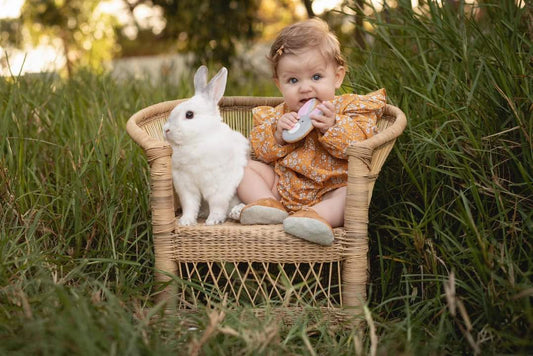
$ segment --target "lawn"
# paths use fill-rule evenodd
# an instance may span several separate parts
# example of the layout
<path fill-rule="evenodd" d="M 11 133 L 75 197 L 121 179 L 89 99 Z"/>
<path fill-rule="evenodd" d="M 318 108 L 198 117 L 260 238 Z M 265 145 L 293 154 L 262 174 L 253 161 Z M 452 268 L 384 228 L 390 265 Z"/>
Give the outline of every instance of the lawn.
<path fill-rule="evenodd" d="M 530 3 L 520 8 L 511 1 L 483 1 L 482 16 L 476 19 L 467 10 L 431 5 L 424 15 L 402 8 L 373 16 L 372 47 L 350 51 L 350 74 L 343 90 L 363 93 L 386 87 L 390 103 L 401 108 L 410 120 L 376 183 L 370 213 L 370 274 L 364 327 L 360 329 L 337 329 L 314 314 L 304 314 L 289 327 L 271 318 L 256 318 L 245 308 L 202 310 L 197 315 L 166 314 L 153 297 L 159 286 L 155 284 L 148 195 L 149 185 L 146 158 L 125 132 L 125 121 L 139 109 L 158 102 L 191 95 L 191 78 L 171 79 L 156 86 L 140 80 L 116 81 L 108 74 L 80 71 L 70 78 L 14 76 L 0 79 L 0 354 L 126 354 L 341 354 L 525 354 L 533 352 L 533 45 L 533 9 Z M 257 84 L 257 79 L 233 81 L 231 68 L 228 95 L 277 95 L 271 84 Z"/>

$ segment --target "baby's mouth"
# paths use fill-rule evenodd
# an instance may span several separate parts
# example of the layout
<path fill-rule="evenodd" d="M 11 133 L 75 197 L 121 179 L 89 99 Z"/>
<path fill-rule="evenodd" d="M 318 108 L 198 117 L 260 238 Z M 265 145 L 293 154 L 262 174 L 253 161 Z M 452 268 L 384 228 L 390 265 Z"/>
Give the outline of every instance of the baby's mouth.
<path fill-rule="evenodd" d="M 313 97 L 309 97 L 311 98 L 305 98 L 300 100 L 300 102 L 302 105 L 306 103 L 308 101 L 312 99 L 316 99 Z"/>
<path fill-rule="evenodd" d="M 316 99 L 318 102 L 318 98 L 314 97 L 308 97 L 310 98 L 305 98 L 300 100 L 299 103 L 299 109 L 303 107 L 307 102 L 313 99 Z"/>

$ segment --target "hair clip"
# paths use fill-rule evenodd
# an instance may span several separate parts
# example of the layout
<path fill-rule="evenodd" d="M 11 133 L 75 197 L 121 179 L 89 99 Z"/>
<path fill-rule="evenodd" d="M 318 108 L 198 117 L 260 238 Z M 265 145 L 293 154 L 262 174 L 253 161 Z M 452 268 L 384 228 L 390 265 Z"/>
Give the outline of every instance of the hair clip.
<path fill-rule="evenodd" d="M 277 55 L 280 56 L 283 54 L 284 49 L 284 45 L 282 44 L 278 50 L 276 52 Z"/>

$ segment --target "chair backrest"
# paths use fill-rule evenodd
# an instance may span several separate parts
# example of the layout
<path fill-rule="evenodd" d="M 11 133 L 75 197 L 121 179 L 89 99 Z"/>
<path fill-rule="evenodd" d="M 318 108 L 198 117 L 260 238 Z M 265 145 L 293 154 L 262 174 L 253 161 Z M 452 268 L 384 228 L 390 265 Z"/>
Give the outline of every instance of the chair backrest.
<path fill-rule="evenodd" d="M 133 139 L 146 150 L 150 146 L 159 146 L 168 145 L 164 140 L 162 127 L 174 107 L 186 99 L 180 99 L 156 104 L 142 110 L 136 114 L 132 124 L 128 123 L 128 130 Z M 237 96 L 235 97 L 223 97 L 219 104 L 221 114 L 225 122 L 232 128 L 242 133 L 247 137 L 253 127 L 252 108 L 259 106 L 275 106 L 282 102 L 282 97 L 255 97 Z M 369 167 L 370 181 L 369 198 L 371 198 L 374 182 L 394 145 L 395 139 L 379 140 L 371 139 L 367 140 L 372 151 Z M 406 122 L 405 115 L 397 108 L 387 105 L 383 116 L 377 122 L 378 132 L 382 132 L 389 128 L 398 131 L 390 136 L 396 137 L 404 129 Z"/>
<path fill-rule="evenodd" d="M 220 109 L 223 119 L 231 128 L 240 132 L 247 137 L 253 127 L 252 115 L 251 111 L 255 107 L 264 105 L 269 106 L 275 106 L 282 102 L 282 97 L 240 97 L 223 97 L 220 103 Z M 173 108 L 185 99 L 159 103 L 151 106 L 144 110 L 148 110 L 143 119 L 137 121 L 137 125 L 150 137 L 158 141 L 164 141 L 162 127 Z M 389 114 L 385 114 L 378 122 L 378 133 L 392 125 L 395 121 L 395 117 Z"/>
<path fill-rule="evenodd" d="M 253 126 L 252 115 L 251 111 L 255 107 L 264 105 L 267 106 L 275 106 L 282 102 L 282 97 L 253 97 L 238 96 L 234 97 L 223 97 L 219 103 L 220 111 L 224 121 L 233 129 L 243 133 L 247 138 Z M 145 114 L 135 123 L 150 137 L 159 141 L 164 141 L 162 127 L 173 108 L 181 102 L 188 99 L 177 100 L 164 102 L 153 105 L 139 112 Z"/>
<path fill-rule="evenodd" d="M 223 97 L 219 104 L 220 110 L 224 120 L 231 128 L 240 132 L 247 138 L 253 127 L 252 113 L 252 109 L 258 106 L 276 106 L 284 100 L 280 97 L 250 97 L 238 96 L 236 97 Z"/>

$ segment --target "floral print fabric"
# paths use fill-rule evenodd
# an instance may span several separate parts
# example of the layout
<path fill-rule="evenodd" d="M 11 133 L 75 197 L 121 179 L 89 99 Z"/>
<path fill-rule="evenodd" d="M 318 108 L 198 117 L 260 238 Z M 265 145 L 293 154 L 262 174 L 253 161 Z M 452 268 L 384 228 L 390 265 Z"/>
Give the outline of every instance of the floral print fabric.
<path fill-rule="evenodd" d="M 346 150 L 351 144 L 371 137 L 377 132 L 376 123 L 382 114 L 386 103 L 386 93 L 384 88 L 366 95 L 348 94 L 337 96 L 333 100 L 336 110 L 336 123 L 323 134 L 316 127 L 303 139 L 292 144 L 279 145 L 274 136 L 277 120 L 285 113 L 287 109 L 284 103 L 274 107 L 260 106 L 253 109 L 254 128 L 250 134 L 250 142 L 256 156 L 259 160 L 274 166 L 274 171 L 279 177 L 278 190 L 282 198 L 281 202 L 290 211 L 297 211 L 306 206 L 312 206 L 319 202 L 324 194 L 340 187 L 347 185 L 347 170 L 348 166 Z"/>

